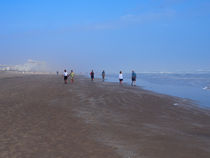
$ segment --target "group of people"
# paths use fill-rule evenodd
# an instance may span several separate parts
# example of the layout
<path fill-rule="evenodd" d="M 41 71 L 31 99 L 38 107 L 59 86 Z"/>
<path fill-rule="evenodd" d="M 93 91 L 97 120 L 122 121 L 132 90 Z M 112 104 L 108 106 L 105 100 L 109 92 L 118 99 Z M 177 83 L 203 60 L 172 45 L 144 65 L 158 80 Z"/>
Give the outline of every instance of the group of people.
<path fill-rule="evenodd" d="M 132 86 L 136 86 L 136 73 L 133 71 L 135 70 L 132 71 L 131 80 L 132 81 L 131 84 Z M 123 75 L 122 71 L 120 71 L 119 76 L 119 81 L 121 85 L 123 82 Z M 91 80 L 93 81 L 94 79 L 94 73 L 93 69 L 90 73 Z M 105 72 L 103 69 L 102 74 L 102 79 L 104 82 L 105 78 Z"/>
<path fill-rule="evenodd" d="M 90 73 L 91 80 L 93 81 L 94 79 L 94 73 L 93 69 Z M 103 69 L 102 74 L 102 79 L 104 83 L 105 77 L 105 71 Z"/>
<path fill-rule="evenodd" d="M 68 77 L 72 78 L 71 79 L 71 83 L 75 82 L 74 81 L 74 77 L 75 75 L 72 69 L 69 75 L 66 69 L 64 71 L 63 77 L 64 75 L 64 83 L 67 84 Z"/>
<path fill-rule="evenodd" d="M 75 82 L 74 81 L 74 77 L 75 75 L 72 69 L 69 75 L 68 73 L 65 68 L 64 72 L 63 77 L 64 75 L 64 83 L 67 84 L 68 77 L 72 78 L 71 79 L 71 83 Z M 136 74 L 133 69 L 131 76 L 131 82 L 132 80 L 131 84 L 132 86 L 136 86 Z M 122 71 L 120 71 L 119 76 L 119 81 L 121 85 L 123 82 L 123 75 Z M 90 73 L 91 80 L 93 81 L 94 79 L 94 73 L 93 69 Z M 105 78 L 105 72 L 103 69 L 102 74 L 102 79 L 104 82 Z M 58 73 L 57 74 L 58 76 Z"/>

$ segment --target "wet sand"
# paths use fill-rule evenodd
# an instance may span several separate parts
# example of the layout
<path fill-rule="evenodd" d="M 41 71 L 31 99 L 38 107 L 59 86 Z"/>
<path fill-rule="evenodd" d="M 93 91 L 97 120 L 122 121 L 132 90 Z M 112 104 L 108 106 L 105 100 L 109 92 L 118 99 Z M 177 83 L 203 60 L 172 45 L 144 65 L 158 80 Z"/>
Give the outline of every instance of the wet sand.
<path fill-rule="evenodd" d="M 126 86 L 126 85 L 121 86 L 116 83 L 106 83 L 96 79 L 93 83 L 88 79 L 81 76 L 77 77 L 74 84 L 63 85 L 63 77 L 54 75 L 33 75 L 11 74 L 0 72 L 0 157 L 3 158 L 210 158 L 210 111 L 202 109 L 189 105 L 190 103 L 186 100 L 158 94 L 135 87 Z"/>

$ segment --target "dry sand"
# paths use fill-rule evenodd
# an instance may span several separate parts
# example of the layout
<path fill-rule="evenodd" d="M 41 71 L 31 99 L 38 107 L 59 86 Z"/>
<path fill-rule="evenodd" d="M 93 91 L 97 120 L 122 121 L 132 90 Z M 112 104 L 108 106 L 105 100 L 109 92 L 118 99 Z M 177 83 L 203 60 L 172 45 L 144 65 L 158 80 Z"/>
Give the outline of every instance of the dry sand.
<path fill-rule="evenodd" d="M 32 75 L 10 74 L 0 72 L 0 158 L 210 158 L 210 111 L 190 106 L 188 101 L 164 95 L 158 94 L 135 87 L 130 87 L 125 85 L 121 86 L 115 83 L 108 83 L 97 80 L 93 82 L 83 77 L 77 77 L 75 83 L 64 85 L 62 77 L 53 75 Z"/>

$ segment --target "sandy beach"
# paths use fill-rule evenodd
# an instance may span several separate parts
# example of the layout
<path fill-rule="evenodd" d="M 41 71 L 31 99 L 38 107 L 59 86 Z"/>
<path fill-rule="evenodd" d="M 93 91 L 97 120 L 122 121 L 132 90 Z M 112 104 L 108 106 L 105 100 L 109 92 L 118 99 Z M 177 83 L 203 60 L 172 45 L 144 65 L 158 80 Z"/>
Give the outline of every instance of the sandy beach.
<path fill-rule="evenodd" d="M 75 83 L 64 85 L 62 76 L 50 75 L 29 75 L 13 73 L 6 73 L 0 72 L 0 158 L 210 158 L 210 111 L 190 105 L 190 101 L 155 93 L 136 87 L 132 87 L 115 83 L 109 83 L 96 80 L 93 82 L 89 79 L 82 76 L 76 76 Z"/>

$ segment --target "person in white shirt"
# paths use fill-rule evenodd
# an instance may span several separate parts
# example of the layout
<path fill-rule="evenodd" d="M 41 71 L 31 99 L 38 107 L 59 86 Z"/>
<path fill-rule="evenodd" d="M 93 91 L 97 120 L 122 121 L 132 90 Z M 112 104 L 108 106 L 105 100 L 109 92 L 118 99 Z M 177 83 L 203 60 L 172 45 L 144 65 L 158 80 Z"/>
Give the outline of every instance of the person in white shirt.
<path fill-rule="evenodd" d="M 120 71 L 119 78 L 120 84 L 122 84 L 123 80 L 123 76 L 122 71 Z"/>
<path fill-rule="evenodd" d="M 64 70 L 64 75 L 63 73 L 64 79 L 64 83 L 67 84 L 68 74 L 66 70 Z"/>

